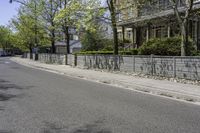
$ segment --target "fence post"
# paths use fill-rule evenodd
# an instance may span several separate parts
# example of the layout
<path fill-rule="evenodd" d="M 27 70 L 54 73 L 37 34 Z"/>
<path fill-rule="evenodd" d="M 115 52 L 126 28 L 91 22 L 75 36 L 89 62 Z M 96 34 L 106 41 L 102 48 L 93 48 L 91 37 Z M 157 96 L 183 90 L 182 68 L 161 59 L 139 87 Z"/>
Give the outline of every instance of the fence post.
<path fill-rule="evenodd" d="M 118 68 L 119 72 L 121 68 L 121 58 L 123 58 L 123 56 L 118 55 Z"/>
<path fill-rule="evenodd" d="M 74 65 L 76 68 L 77 64 L 77 54 L 75 54 L 74 57 Z"/>
<path fill-rule="evenodd" d="M 68 54 L 65 54 L 65 65 L 68 65 Z"/>
<path fill-rule="evenodd" d="M 154 69 L 153 71 L 154 67 L 153 69 L 153 54 L 151 54 L 150 59 L 151 63 L 150 61 L 151 65 L 151 75 L 153 76 Z"/>
<path fill-rule="evenodd" d="M 176 57 L 173 57 L 173 77 L 176 78 Z"/>
<path fill-rule="evenodd" d="M 135 60 L 135 56 L 133 54 L 133 72 L 137 71 L 135 69 L 135 63 L 136 65 Z"/>

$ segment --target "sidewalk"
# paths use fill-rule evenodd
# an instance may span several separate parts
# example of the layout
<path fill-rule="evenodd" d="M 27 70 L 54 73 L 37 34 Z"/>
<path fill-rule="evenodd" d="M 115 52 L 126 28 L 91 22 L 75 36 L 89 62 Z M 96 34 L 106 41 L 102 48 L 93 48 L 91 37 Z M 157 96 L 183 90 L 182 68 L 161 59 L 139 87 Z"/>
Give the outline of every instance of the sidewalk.
<path fill-rule="evenodd" d="M 153 94 L 177 99 L 184 100 L 191 102 L 200 103 L 200 86 L 187 84 L 177 83 L 164 80 L 157 80 L 138 77 L 131 76 L 120 74 L 111 73 L 92 70 L 88 70 L 84 69 L 74 68 L 70 66 L 62 65 L 53 65 L 36 62 L 28 59 L 24 59 L 17 57 L 13 57 L 15 58 L 11 58 L 11 60 L 18 63 L 29 67 L 36 68 L 52 72 L 61 74 L 72 77 L 80 78 L 88 80 L 107 84 L 120 87 L 127 89 Z"/>

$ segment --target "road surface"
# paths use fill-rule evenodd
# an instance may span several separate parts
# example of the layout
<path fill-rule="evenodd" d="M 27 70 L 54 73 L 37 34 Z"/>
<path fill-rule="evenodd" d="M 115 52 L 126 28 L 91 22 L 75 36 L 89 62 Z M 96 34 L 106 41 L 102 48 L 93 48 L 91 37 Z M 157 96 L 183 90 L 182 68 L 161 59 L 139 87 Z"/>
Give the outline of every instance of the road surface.
<path fill-rule="evenodd" d="M 30 68 L 17 64 L 9 60 L 9 58 L 0 58 L 0 133 L 200 133 L 200 106 L 172 100 L 164 98 L 141 93 L 101 84 L 96 83 L 80 79 L 73 78 L 48 72 Z"/>

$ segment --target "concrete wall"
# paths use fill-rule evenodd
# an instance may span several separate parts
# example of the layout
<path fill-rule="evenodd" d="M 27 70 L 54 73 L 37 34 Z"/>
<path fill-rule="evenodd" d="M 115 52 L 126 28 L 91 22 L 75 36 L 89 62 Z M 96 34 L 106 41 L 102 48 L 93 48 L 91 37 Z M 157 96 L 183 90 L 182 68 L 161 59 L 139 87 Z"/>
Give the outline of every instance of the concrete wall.
<path fill-rule="evenodd" d="M 153 75 L 157 76 L 168 77 L 181 78 L 193 80 L 200 80 L 200 57 L 179 57 L 159 56 L 144 56 L 140 55 L 134 56 L 122 56 L 102 55 L 78 55 L 77 58 L 77 67 L 83 68 L 94 69 L 101 69 L 114 70 L 114 63 L 116 62 L 118 70 L 124 72 L 134 73 L 133 72 L 141 73 L 149 75 Z"/>
<path fill-rule="evenodd" d="M 124 56 L 102 55 L 79 55 L 75 56 L 70 54 L 66 56 L 67 55 L 49 54 L 39 54 L 39 61 L 41 62 L 53 64 L 60 64 L 64 65 L 66 64 L 66 60 L 67 58 L 67 65 L 75 66 L 80 68 L 95 69 L 102 69 L 109 70 L 111 71 L 116 70 L 124 72 L 133 73 L 135 72 L 150 75 L 166 77 L 182 78 L 186 79 L 195 80 L 200 80 L 200 57 L 184 57 L 162 56 L 152 56 L 154 55 L 148 56 L 139 55 L 131 56 Z M 28 59 L 30 56 L 28 53 L 26 56 Z M 116 69 L 115 69 L 114 65 L 116 62 Z M 33 58 L 34 60 L 34 56 L 33 54 Z"/>
<path fill-rule="evenodd" d="M 74 66 L 75 66 L 75 55 L 69 54 L 67 56 L 67 65 Z"/>
<path fill-rule="evenodd" d="M 61 54 L 39 54 L 38 57 L 38 61 L 50 64 L 57 64 L 64 65 L 66 62 L 66 56 Z"/>

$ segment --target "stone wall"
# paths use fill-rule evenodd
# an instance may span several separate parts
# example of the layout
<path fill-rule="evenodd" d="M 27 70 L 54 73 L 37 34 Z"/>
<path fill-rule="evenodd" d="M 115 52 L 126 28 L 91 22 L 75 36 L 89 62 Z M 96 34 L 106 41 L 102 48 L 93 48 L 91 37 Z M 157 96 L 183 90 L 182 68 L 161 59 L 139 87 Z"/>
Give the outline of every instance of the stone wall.
<path fill-rule="evenodd" d="M 134 56 L 122 56 L 102 55 L 78 55 L 77 58 L 77 67 L 91 69 L 101 69 L 114 70 L 114 63 L 118 64 L 117 65 L 118 71 L 126 72 L 130 73 L 134 73 L 134 72 L 157 76 L 168 77 L 181 78 L 193 80 L 200 80 L 200 57 L 180 57 L 160 56 L 144 56 L 140 55 Z"/>
<path fill-rule="evenodd" d="M 64 65 L 66 62 L 66 56 L 61 54 L 39 54 L 38 57 L 38 61 L 49 64 L 57 64 Z"/>
<path fill-rule="evenodd" d="M 179 78 L 194 80 L 200 80 L 200 57 L 188 57 L 160 56 L 152 56 L 154 55 L 148 56 L 139 55 L 129 56 L 124 56 L 102 55 L 73 55 L 69 54 L 66 59 L 66 55 L 58 54 L 39 54 L 39 61 L 42 62 L 52 64 L 60 64 L 64 65 L 67 63 L 67 65 L 75 66 L 80 68 L 93 69 L 103 69 L 111 71 L 117 70 L 118 71 L 130 73 L 140 73 L 149 75 L 166 77 Z M 26 56 L 28 59 L 30 56 L 28 53 Z M 34 56 L 33 54 L 33 58 L 34 60 Z M 116 63 L 116 68 L 115 66 Z M 67 62 L 66 61 L 67 58 Z"/>
<path fill-rule="evenodd" d="M 75 66 L 75 55 L 69 54 L 67 56 L 67 65 L 74 66 Z"/>

